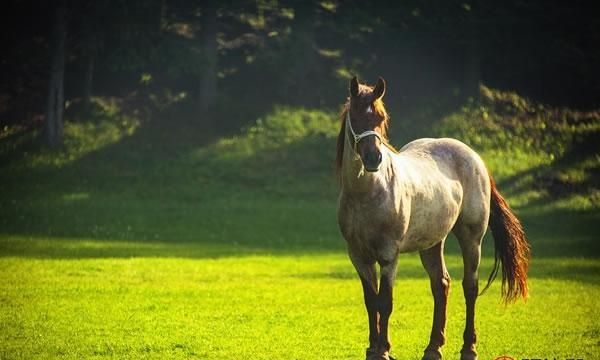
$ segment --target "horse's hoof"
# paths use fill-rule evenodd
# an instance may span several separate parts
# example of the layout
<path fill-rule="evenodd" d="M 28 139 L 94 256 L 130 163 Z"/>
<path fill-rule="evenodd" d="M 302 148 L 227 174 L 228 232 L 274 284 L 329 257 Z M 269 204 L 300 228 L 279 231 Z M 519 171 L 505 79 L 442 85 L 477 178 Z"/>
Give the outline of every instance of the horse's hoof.
<path fill-rule="evenodd" d="M 422 358 L 422 360 L 441 360 L 443 356 L 440 350 L 426 349 Z"/>
<path fill-rule="evenodd" d="M 390 358 L 388 350 L 382 353 L 373 348 L 368 348 L 366 351 L 366 360 L 391 360 L 394 358 Z"/>
<path fill-rule="evenodd" d="M 461 352 L 461 360 L 478 360 L 478 356 L 477 352 L 473 349 L 462 349 Z"/>

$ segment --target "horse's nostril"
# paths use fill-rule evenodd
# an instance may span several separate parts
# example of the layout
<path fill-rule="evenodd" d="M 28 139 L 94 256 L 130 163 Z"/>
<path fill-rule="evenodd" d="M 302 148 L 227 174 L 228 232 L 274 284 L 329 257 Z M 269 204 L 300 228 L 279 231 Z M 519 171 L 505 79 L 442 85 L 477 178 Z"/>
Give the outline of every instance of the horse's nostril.
<path fill-rule="evenodd" d="M 364 157 L 364 162 L 366 167 L 373 168 L 374 168 L 378 167 L 382 160 L 382 154 L 378 151 L 370 151 L 372 152 L 367 152 Z"/>
<path fill-rule="evenodd" d="M 367 154 L 367 158 L 369 162 L 374 164 L 378 164 L 381 162 L 382 158 L 382 157 L 381 153 L 377 151 L 378 152 L 371 152 Z"/>

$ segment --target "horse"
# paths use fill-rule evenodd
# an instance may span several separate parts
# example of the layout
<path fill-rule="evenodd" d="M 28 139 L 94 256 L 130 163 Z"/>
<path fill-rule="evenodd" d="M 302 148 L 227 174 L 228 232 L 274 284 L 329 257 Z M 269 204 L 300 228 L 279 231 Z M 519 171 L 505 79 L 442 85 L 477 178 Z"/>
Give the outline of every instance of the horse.
<path fill-rule="evenodd" d="M 477 360 L 475 320 L 475 305 L 477 297 L 487 290 L 501 268 L 502 278 L 501 295 L 506 304 L 528 296 L 527 274 L 530 255 L 530 247 L 521 223 L 499 192 L 483 161 L 475 151 L 460 141 L 448 138 L 425 138 L 412 141 L 399 150 L 390 145 L 387 136 L 389 118 L 382 100 L 387 85 L 381 76 L 374 87 L 360 84 L 354 76 L 349 83 L 349 96 L 343 107 L 340 118 L 341 125 L 338 137 L 336 162 L 340 188 L 338 211 L 338 225 L 346 242 L 349 258 L 361 280 L 369 327 L 369 346 L 366 351 L 366 360 L 389 360 L 391 346 L 388 334 L 388 325 L 393 306 L 393 289 L 399 254 L 417 251 L 430 280 L 430 286 L 434 301 L 433 322 L 429 342 L 424 351 L 422 360 L 438 360 L 442 358 L 442 347 L 445 342 L 446 309 L 450 283 L 450 278 L 444 260 L 444 244 L 450 231 L 458 240 L 463 258 L 464 272 L 462 285 L 466 306 L 466 321 L 460 360 Z M 482 239 L 489 226 L 495 245 L 495 259 L 492 272 L 484 289 L 479 293 L 478 281 Z"/>

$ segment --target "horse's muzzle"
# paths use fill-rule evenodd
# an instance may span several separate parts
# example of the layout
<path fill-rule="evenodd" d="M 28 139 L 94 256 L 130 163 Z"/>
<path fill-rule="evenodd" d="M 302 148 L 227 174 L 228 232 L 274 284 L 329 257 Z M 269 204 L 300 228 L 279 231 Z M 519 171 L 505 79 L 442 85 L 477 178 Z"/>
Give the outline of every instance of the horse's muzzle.
<path fill-rule="evenodd" d="M 370 152 L 366 152 L 364 157 L 363 158 L 363 164 L 365 168 L 368 172 L 376 172 L 378 171 L 382 161 L 382 155 L 380 151 L 368 151 Z"/>

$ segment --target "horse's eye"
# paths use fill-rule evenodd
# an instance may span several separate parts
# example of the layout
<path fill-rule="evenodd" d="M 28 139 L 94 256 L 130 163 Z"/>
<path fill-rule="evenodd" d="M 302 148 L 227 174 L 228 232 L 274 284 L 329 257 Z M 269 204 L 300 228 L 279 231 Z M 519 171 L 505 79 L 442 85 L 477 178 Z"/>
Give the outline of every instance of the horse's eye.
<path fill-rule="evenodd" d="M 366 110 L 366 113 L 369 114 L 373 113 L 373 109 L 371 105 L 369 105 Z"/>

